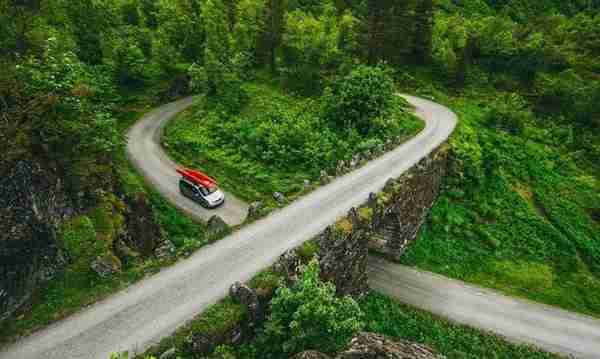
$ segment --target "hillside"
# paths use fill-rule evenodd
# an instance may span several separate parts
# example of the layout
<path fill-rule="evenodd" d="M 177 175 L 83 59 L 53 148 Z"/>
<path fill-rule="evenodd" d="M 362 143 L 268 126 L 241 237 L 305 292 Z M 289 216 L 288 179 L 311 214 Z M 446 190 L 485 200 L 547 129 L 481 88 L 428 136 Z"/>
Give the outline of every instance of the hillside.
<path fill-rule="evenodd" d="M 262 216 L 330 180 L 326 175 L 343 173 L 345 163 L 370 159 L 391 143 L 397 144 L 420 132 L 422 125 L 395 93 L 409 93 L 434 99 L 458 113 L 459 125 L 449 141 L 449 166 L 442 190 L 416 242 L 399 258 L 402 263 L 572 311 L 600 318 L 600 5 L 597 1 L 447 0 L 372 1 L 368 0 L 123 0 L 93 1 L 41 0 L 27 1 L 5 0 L 0 2 L 0 136 L 4 151 L 0 163 L 0 313 L 2 341 L 41 328 L 160 270 L 215 240 L 203 223 L 194 223 L 157 194 L 128 163 L 124 151 L 127 129 L 149 109 L 190 95 L 198 96 L 195 104 L 167 127 L 162 145 L 177 162 L 202 169 L 219 178 L 224 189 L 249 202 L 261 202 Z M 367 317 L 374 318 L 383 306 L 400 318 L 405 310 L 374 294 L 361 304 Z M 369 330 L 405 338 L 408 329 L 367 319 Z M 427 343 L 441 346 L 450 357 L 458 357 L 437 339 Z M 469 345 L 460 339 L 453 344 Z"/>

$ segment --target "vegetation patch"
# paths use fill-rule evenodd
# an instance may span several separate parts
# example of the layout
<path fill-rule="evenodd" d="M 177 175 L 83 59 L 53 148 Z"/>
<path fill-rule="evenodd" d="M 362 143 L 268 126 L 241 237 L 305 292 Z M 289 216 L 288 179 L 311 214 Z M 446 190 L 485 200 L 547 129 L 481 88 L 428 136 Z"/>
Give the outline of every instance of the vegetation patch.
<path fill-rule="evenodd" d="M 550 126 L 556 131 L 556 124 L 547 124 L 540 118 L 526 114 L 522 117 L 530 119 L 519 132 L 507 131 L 489 123 L 488 114 L 498 101 L 507 101 L 506 97 L 480 98 L 468 89 L 462 97 L 449 97 L 434 89 L 435 97 L 453 107 L 460 119 L 459 126 L 451 139 L 452 157 L 451 169 L 444 188 L 418 240 L 404 255 L 402 262 L 516 295 L 600 317 L 598 302 L 590 299 L 597 296 L 597 288 L 600 281 L 600 240 L 598 223 L 593 221 L 586 210 L 599 201 L 600 182 L 586 161 L 576 161 L 570 145 L 544 136 Z M 482 92 L 481 87 L 493 95 L 497 90 L 479 84 L 472 91 Z"/>

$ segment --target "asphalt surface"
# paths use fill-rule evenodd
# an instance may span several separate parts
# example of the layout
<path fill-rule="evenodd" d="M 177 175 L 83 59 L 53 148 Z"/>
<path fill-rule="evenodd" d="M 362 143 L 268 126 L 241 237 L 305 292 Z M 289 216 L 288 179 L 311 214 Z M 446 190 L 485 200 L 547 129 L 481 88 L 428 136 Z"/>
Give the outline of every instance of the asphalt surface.
<path fill-rule="evenodd" d="M 168 121 L 177 114 L 191 106 L 193 102 L 193 97 L 188 98 L 159 107 L 147 114 L 130 129 L 127 135 L 128 139 L 127 154 L 130 161 L 151 185 L 173 204 L 190 216 L 196 219 L 205 221 L 214 215 L 218 215 L 228 224 L 234 226 L 242 223 L 247 215 L 248 207 L 245 203 L 229 193 L 225 193 L 226 199 L 224 204 L 216 209 L 204 209 L 195 202 L 182 195 L 179 190 L 178 183 L 180 176 L 175 170 L 178 166 L 167 156 L 161 145 L 161 139 L 164 127 Z"/>
<path fill-rule="evenodd" d="M 265 218 L 244 227 L 231 235 L 204 248 L 191 256 L 151 277 L 136 284 L 111 297 L 13 344 L 0 353 L 1 359 L 69 359 L 73 358 L 106 359 L 111 352 L 129 350 L 138 352 L 172 333 L 212 303 L 225 296 L 230 285 L 236 281 L 245 281 L 275 261 L 280 254 L 315 236 L 346 213 L 351 207 L 360 205 L 367 200 L 369 193 L 381 190 L 389 178 L 397 177 L 428 154 L 448 138 L 456 125 L 456 116 L 447 108 L 422 99 L 408 97 L 426 124 L 421 133 L 392 151 L 358 169 L 318 189 Z M 186 99 L 162 107 L 148 114 L 129 133 L 128 156 L 149 182 L 175 204 L 196 218 L 206 218 L 207 212 L 198 205 L 191 204 L 176 192 L 177 177 L 174 173 L 174 163 L 168 159 L 159 146 L 161 130 L 168 119 L 191 104 L 192 99 Z M 242 217 L 243 205 L 223 208 L 220 213 L 227 220 L 234 222 Z"/>
<path fill-rule="evenodd" d="M 503 336 L 510 341 L 531 344 L 551 352 L 579 358 L 600 359 L 600 320 L 569 312 L 553 307 L 505 296 L 490 290 L 468 285 L 462 282 L 427 272 L 387 262 L 379 258 L 371 257 L 369 265 L 369 277 L 371 288 L 396 298 L 402 302 L 447 318 L 456 322 L 487 330 Z"/>

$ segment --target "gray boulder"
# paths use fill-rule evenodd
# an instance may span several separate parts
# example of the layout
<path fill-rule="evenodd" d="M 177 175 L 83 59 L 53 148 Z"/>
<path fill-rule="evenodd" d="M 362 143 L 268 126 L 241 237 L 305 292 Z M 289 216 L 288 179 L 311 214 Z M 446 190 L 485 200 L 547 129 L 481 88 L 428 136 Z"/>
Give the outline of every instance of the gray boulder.
<path fill-rule="evenodd" d="M 283 275 L 284 275 L 286 282 L 290 285 L 296 281 L 298 275 L 300 264 L 300 260 L 295 250 L 294 249 L 284 252 L 274 264 L 274 270 Z"/>
<path fill-rule="evenodd" d="M 216 215 L 214 215 L 208 220 L 207 225 L 207 232 L 210 238 L 218 235 L 224 233 L 228 232 L 230 228 L 229 227 L 227 223 L 220 217 Z"/>
<path fill-rule="evenodd" d="M 102 278 L 108 278 L 120 272 L 121 268 L 121 264 L 119 260 L 115 256 L 111 255 L 105 255 L 97 258 L 91 263 L 90 267 L 96 274 Z"/>
<path fill-rule="evenodd" d="M 331 358 L 327 355 L 317 351 L 309 350 L 310 351 L 306 351 L 299 353 L 292 357 L 292 359 L 329 359 Z"/>
<path fill-rule="evenodd" d="M 330 178 L 325 170 L 321 170 L 320 173 L 320 180 L 321 184 L 326 184 L 330 182 Z"/>
<path fill-rule="evenodd" d="M 263 203 L 259 201 L 258 201 L 251 203 L 248 208 L 248 217 L 251 218 L 256 218 L 260 215 L 263 208 Z"/>
<path fill-rule="evenodd" d="M 306 189 L 310 187 L 311 186 L 311 182 L 308 180 L 304 180 L 303 183 L 303 188 Z"/>
<path fill-rule="evenodd" d="M 276 193 L 273 193 L 273 197 L 278 204 L 284 204 L 286 200 L 285 201 L 285 197 L 282 193 L 278 192 L 274 192 Z"/>
<path fill-rule="evenodd" d="M 195 355 L 201 356 L 205 356 L 213 352 L 216 346 L 215 340 L 201 333 L 194 333 L 186 338 L 186 350 L 191 353 Z"/>
<path fill-rule="evenodd" d="M 244 305 L 247 309 L 250 316 L 250 319 L 247 330 L 253 331 L 256 327 L 264 319 L 262 307 L 258 298 L 258 296 L 254 290 L 241 282 L 235 282 L 230 288 L 229 293 L 234 302 Z"/>
<path fill-rule="evenodd" d="M 236 282 L 230 286 L 229 293 L 234 302 L 247 306 L 251 306 L 258 302 L 258 298 L 254 290 L 244 284 L 240 282 Z"/>
<path fill-rule="evenodd" d="M 162 260 L 163 259 L 171 258 L 175 255 L 176 249 L 172 242 L 166 239 L 164 239 L 159 245 L 159 246 L 155 248 L 154 253 L 157 258 Z"/>

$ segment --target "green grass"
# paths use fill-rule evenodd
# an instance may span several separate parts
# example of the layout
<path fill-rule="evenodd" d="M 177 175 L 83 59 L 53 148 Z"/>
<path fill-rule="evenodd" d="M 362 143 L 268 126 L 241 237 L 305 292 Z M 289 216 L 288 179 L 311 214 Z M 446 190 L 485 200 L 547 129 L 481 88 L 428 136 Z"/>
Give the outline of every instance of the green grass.
<path fill-rule="evenodd" d="M 302 192 L 304 179 L 317 183 L 321 168 L 331 172 L 338 160 L 347 160 L 359 150 L 382 142 L 386 139 L 374 136 L 364 138 L 355 133 L 344 133 L 333 128 L 319 117 L 320 105 L 318 99 L 302 97 L 284 93 L 274 79 L 266 77 L 258 82 L 245 83 L 244 88 L 249 96 L 249 101 L 237 115 L 225 112 L 216 100 L 204 98 L 167 125 L 163 142 L 169 155 L 178 162 L 207 172 L 218 180 L 221 187 L 247 201 L 262 200 L 268 206 L 276 206 L 271 195 L 275 192 L 282 192 L 289 200 Z M 423 123 L 402 110 L 398 110 L 386 135 L 408 139 L 422 129 Z"/>
<path fill-rule="evenodd" d="M 578 152 L 573 150 L 564 134 L 568 133 L 560 124 L 549 119 L 538 119 L 526 124 L 522 133 L 512 134 L 489 126 L 485 120 L 485 111 L 500 94 L 492 89 L 477 89 L 477 93 L 468 91 L 462 96 L 448 97 L 430 88 L 438 100 L 446 103 L 459 115 L 460 123 L 450 142 L 454 159 L 446 184 L 418 240 L 403 257 L 402 262 L 452 277 L 499 290 L 503 292 L 594 316 L 600 316 L 600 227 L 591 214 L 600 204 L 600 181 L 593 168 L 577 160 Z M 490 93 L 484 98 L 480 93 Z"/>

